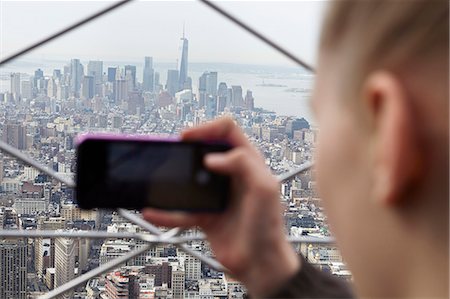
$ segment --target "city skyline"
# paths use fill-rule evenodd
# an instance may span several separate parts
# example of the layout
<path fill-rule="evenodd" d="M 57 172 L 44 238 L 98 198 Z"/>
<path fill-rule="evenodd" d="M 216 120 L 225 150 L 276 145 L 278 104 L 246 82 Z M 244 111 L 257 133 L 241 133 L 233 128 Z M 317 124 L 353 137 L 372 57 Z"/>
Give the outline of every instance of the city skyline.
<path fill-rule="evenodd" d="M 256 96 L 255 105 L 276 113 L 280 115 L 306 117 L 313 125 L 315 121 L 309 102 L 309 92 L 312 87 L 314 77 L 301 69 L 281 68 L 269 66 L 254 66 L 230 64 L 203 64 L 189 63 L 190 75 L 192 79 L 192 87 L 196 93 L 199 89 L 199 78 L 206 72 L 218 72 L 218 83 L 225 82 L 231 85 L 242 85 L 244 95 L 250 89 Z M 41 65 L 33 67 L 26 67 L 27 72 L 19 71 L 22 87 L 34 73 L 38 72 L 40 77 L 50 78 L 55 75 L 55 70 L 60 71 L 71 64 L 72 59 L 55 62 L 52 66 L 42 67 Z M 160 63 L 153 59 L 154 71 L 163 85 L 167 84 L 167 71 L 177 71 L 176 77 L 178 77 L 177 65 Z M 88 70 L 91 63 L 102 62 L 104 76 L 108 76 L 108 69 L 122 69 L 129 64 L 124 62 L 111 64 L 105 61 L 87 60 L 79 60 L 84 67 L 86 80 L 89 76 Z M 0 80 L 0 92 L 11 92 L 11 75 L 18 76 L 13 68 L 13 72 L 3 72 L 3 80 Z M 145 56 L 136 68 L 136 80 L 143 83 L 143 74 L 144 68 L 139 65 L 145 65 Z M 178 78 L 174 86 L 173 96 L 178 90 Z"/>
<path fill-rule="evenodd" d="M 224 98 L 211 101 L 202 91 L 202 76 L 207 72 L 215 72 L 215 90 L 220 82 L 227 82 L 234 91 L 237 86 L 243 85 L 247 92 L 240 87 L 239 97 L 243 98 L 244 93 L 251 94 L 251 106 L 255 106 L 252 91 L 256 91 L 256 106 L 287 116 L 303 116 L 314 124 L 314 117 L 308 103 L 307 96 L 312 86 L 313 75 L 301 68 L 229 64 L 212 64 L 190 63 L 188 38 L 183 31 L 180 41 L 177 64 L 160 64 L 154 57 L 146 56 L 137 63 L 112 64 L 102 60 L 91 60 L 83 61 L 77 58 L 72 58 L 67 61 L 55 61 L 52 67 L 47 66 L 43 72 L 44 65 L 39 65 L 33 78 L 30 64 L 25 73 L 19 69 L 8 73 L 6 68 L 2 71 L 0 81 L 0 92 L 10 92 L 18 94 L 23 86 L 27 90 L 36 85 L 37 80 L 42 79 L 41 85 L 47 84 L 45 80 L 48 80 L 48 96 L 55 96 L 57 92 L 57 82 L 60 82 L 63 72 L 65 80 L 71 80 L 65 84 L 70 88 L 70 95 L 77 97 L 91 98 L 94 94 L 98 94 L 98 89 L 105 76 L 109 77 L 107 81 L 115 83 L 114 88 L 114 98 L 119 97 L 125 99 L 128 92 L 136 89 L 138 81 L 142 84 L 142 90 L 153 92 L 155 87 L 160 86 L 157 91 L 167 90 L 172 97 L 184 89 L 189 89 L 199 93 L 197 98 L 202 104 L 210 107 L 220 101 L 220 107 L 226 106 Z M 30 98 L 30 92 L 24 92 L 25 97 Z M 208 91 L 217 98 L 217 92 Z M 279 105 L 279 100 L 283 100 L 284 105 Z M 33 84 L 26 84 L 30 78 Z M 245 101 L 238 102 L 241 107 Z M 6 74 L 10 81 L 6 82 Z M 151 80 L 152 86 L 148 85 Z M 115 82 L 116 78 L 121 80 Z"/>

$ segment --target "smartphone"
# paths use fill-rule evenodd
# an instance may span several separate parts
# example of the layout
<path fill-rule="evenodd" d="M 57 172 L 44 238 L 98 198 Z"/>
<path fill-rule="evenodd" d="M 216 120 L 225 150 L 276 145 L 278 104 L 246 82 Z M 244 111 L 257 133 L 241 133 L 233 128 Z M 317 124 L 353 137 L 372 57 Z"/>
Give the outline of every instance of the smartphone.
<path fill-rule="evenodd" d="M 205 168 L 203 164 L 204 156 L 212 152 L 225 152 L 231 148 L 228 144 L 217 142 L 198 142 L 154 139 L 146 137 L 136 137 L 101 135 L 84 135 L 77 141 L 76 201 L 81 209 L 101 208 L 116 209 L 116 208 L 139 209 L 149 207 L 167 210 L 176 210 L 192 212 L 221 212 L 226 209 L 230 191 L 230 177 L 214 173 Z"/>

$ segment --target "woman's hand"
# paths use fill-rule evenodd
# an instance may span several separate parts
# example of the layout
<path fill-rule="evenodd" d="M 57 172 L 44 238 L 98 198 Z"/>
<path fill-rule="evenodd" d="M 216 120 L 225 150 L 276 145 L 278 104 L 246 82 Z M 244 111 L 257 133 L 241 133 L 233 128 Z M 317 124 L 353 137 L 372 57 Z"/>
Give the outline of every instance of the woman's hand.
<path fill-rule="evenodd" d="M 244 283 L 252 296 L 263 296 L 272 293 L 299 270 L 300 261 L 294 250 L 285 238 L 281 207 L 279 199 L 279 184 L 266 166 L 263 158 L 257 150 L 248 140 L 231 118 L 223 118 L 185 131 L 181 138 L 185 140 L 215 140 L 226 141 L 232 145 L 233 149 L 224 153 L 212 153 L 207 155 L 204 162 L 207 168 L 215 172 L 229 175 L 232 180 L 232 192 L 229 207 L 221 214 L 170 212 L 147 208 L 143 210 L 143 217 L 154 224 L 171 227 L 179 226 L 183 227 L 198 226 L 205 232 L 217 259 L 232 272 L 235 277 Z"/>

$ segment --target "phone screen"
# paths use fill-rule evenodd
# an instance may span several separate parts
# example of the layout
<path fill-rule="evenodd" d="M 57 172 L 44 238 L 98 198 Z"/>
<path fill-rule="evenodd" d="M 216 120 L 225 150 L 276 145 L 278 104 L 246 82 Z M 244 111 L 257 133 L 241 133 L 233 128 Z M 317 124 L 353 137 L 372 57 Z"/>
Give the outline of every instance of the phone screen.
<path fill-rule="evenodd" d="M 203 158 L 206 153 L 229 150 L 229 146 L 221 144 L 205 144 L 193 142 L 101 140 L 89 139 L 79 145 L 77 155 L 77 201 L 81 208 L 136 208 L 151 207 L 169 210 L 202 211 L 224 211 L 228 197 L 229 187 L 229 177 L 213 173 L 203 167 Z"/>

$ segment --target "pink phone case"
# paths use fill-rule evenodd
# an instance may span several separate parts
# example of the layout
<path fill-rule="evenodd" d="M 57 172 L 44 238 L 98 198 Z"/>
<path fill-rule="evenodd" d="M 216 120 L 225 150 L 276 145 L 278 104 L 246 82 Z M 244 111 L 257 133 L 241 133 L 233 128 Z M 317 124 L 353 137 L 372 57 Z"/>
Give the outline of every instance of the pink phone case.
<path fill-rule="evenodd" d="M 76 145 L 80 144 L 87 140 L 110 140 L 121 141 L 119 140 L 128 141 L 157 141 L 172 142 L 176 142 L 181 141 L 181 138 L 176 136 L 172 137 L 166 137 L 147 135 L 136 135 L 126 134 L 104 133 L 82 133 L 77 136 L 75 140 Z"/>

